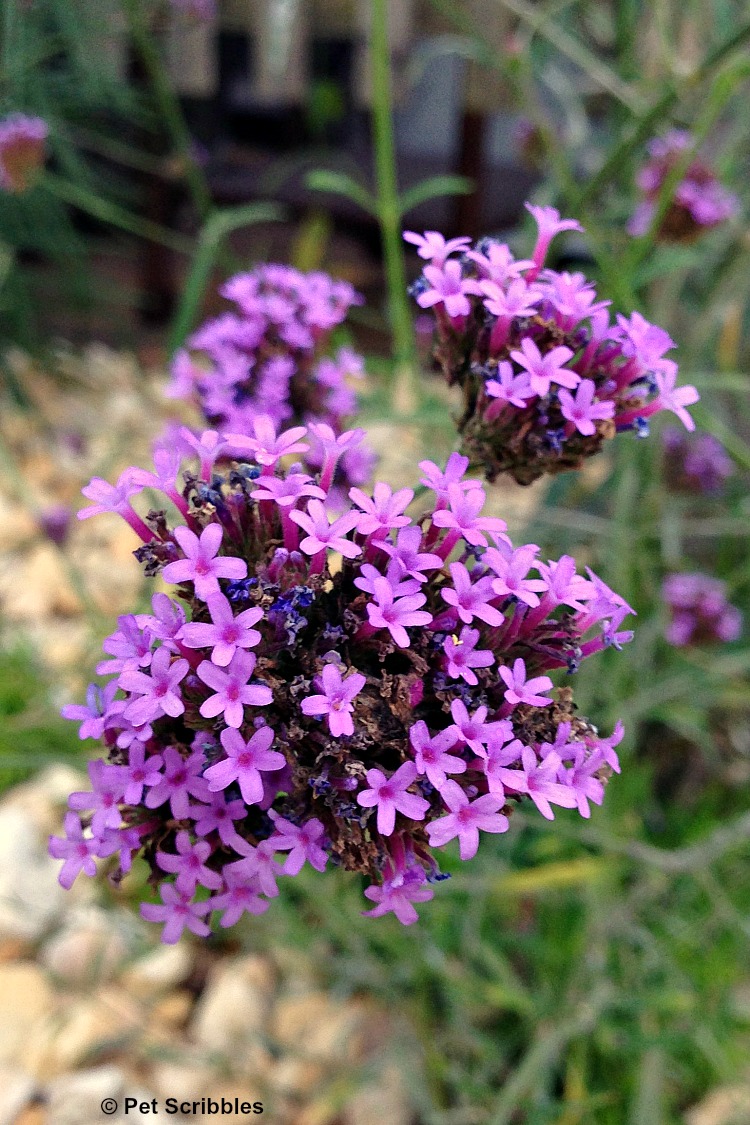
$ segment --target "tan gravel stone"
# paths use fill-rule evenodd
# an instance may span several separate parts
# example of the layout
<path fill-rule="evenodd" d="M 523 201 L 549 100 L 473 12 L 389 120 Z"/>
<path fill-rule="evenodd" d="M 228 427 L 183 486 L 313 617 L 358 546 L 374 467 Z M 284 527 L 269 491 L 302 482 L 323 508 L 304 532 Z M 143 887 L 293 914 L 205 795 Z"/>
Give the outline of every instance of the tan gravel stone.
<path fill-rule="evenodd" d="M 142 1007 L 123 990 L 111 985 L 102 987 L 91 997 L 81 998 L 71 1002 L 47 1021 L 29 1043 L 27 1065 L 31 1072 L 41 1077 L 51 1074 L 58 1075 L 94 1060 L 98 1055 L 135 1044 L 142 1032 L 144 1017 Z"/>
<path fill-rule="evenodd" d="M 234 1052 L 246 1045 L 249 1039 L 261 1033 L 266 1027 L 270 1009 L 273 986 L 273 970 L 269 962 L 263 958 L 251 956 L 234 960 L 214 968 L 199 1002 L 190 1030 L 198 1042 L 218 1052 Z"/>
<path fill-rule="evenodd" d="M 361 1086 L 348 1101 L 341 1118 L 342 1125 L 371 1125 L 375 1121 L 380 1125 L 411 1125 L 414 1119 L 413 1111 L 409 1104 L 402 1075 L 395 1067 L 387 1067 L 379 1077 L 377 1081 Z"/>
<path fill-rule="evenodd" d="M 124 1095 L 132 1091 L 126 1087 L 127 1077 L 125 1071 L 116 1066 L 102 1066 L 59 1076 L 50 1083 L 47 1090 L 49 1120 L 56 1125 L 100 1125 L 105 1118 L 100 1105 L 104 1099 L 111 1098 L 121 1103 Z"/>
<path fill-rule="evenodd" d="M 170 946 L 160 946 L 132 963 L 121 973 L 121 982 L 128 991 L 138 996 L 146 998 L 160 994 L 175 987 L 186 979 L 190 972 L 192 961 L 189 946 L 183 943 Z"/>
<path fill-rule="evenodd" d="M 37 1085 L 33 1077 L 16 1065 L 0 1065 L 0 1125 L 13 1125 L 18 1116 L 31 1100 L 37 1089 Z"/>
<path fill-rule="evenodd" d="M 0 1062 L 21 1064 L 25 1062 L 26 1047 L 31 1036 L 47 1017 L 53 1002 L 53 992 L 46 974 L 36 965 L 30 962 L 0 964 Z"/>
<path fill-rule="evenodd" d="M 151 1010 L 149 1016 L 150 1020 L 169 1028 L 182 1028 L 187 1022 L 192 1011 L 194 1000 L 193 994 L 186 990 L 180 990 L 166 995 L 157 1001 Z"/>
<path fill-rule="evenodd" d="M 364 1017 L 364 1011 L 360 1005 L 337 1002 L 322 992 L 311 992 L 304 995 L 287 997 L 279 1000 L 275 1007 L 272 1028 L 274 1038 L 287 1049 L 305 1056 L 326 1061 L 337 1061 L 344 1058 L 351 1059 L 357 1054 L 358 1036 Z"/>
<path fill-rule="evenodd" d="M 98 907 L 78 907 L 69 917 L 66 927 L 47 942 L 40 953 L 41 962 L 55 978 L 70 986 L 94 986 L 112 978 L 131 950 L 135 939 L 135 927 L 130 924 L 130 917 L 108 914 Z"/>

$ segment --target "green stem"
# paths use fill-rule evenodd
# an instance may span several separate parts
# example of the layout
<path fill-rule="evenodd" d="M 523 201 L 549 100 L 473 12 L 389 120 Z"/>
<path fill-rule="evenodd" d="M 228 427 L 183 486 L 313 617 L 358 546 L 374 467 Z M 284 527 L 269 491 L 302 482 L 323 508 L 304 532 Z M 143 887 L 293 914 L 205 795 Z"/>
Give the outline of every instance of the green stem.
<path fill-rule="evenodd" d="M 393 106 L 388 27 L 388 0 L 372 0 L 371 59 L 374 139 L 378 211 L 384 258 L 389 319 L 393 342 L 396 405 L 399 413 L 410 413 L 415 408 L 418 385 L 416 377 L 417 355 L 412 316 L 407 293 L 407 278 L 401 233 L 401 211 L 398 188 L 393 119 Z"/>
<path fill-rule="evenodd" d="M 120 206 L 100 197 L 86 188 L 63 179 L 46 170 L 40 178 L 40 184 L 62 201 L 77 208 L 110 225 L 120 228 L 147 240 L 152 241 L 180 254 L 191 255 L 193 248 L 192 240 L 161 225 L 135 215 Z"/>
<path fill-rule="evenodd" d="M 176 152 L 183 158 L 184 175 L 200 218 L 205 221 L 212 209 L 212 201 L 210 192 L 204 176 L 192 153 L 192 139 L 179 103 L 154 40 L 144 20 L 140 0 L 126 0 L 125 4 L 132 41 L 140 57 L 153 89 L 160 115 Z"/>

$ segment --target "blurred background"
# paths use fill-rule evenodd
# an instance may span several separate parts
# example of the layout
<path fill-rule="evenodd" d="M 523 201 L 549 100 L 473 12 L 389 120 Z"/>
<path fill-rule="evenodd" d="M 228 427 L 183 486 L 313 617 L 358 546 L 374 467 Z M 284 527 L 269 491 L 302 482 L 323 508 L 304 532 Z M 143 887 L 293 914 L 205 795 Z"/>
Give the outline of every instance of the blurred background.
<path fill-rule="evenodd" d="M 101 1098 L 231 1097 L 265 1104 L 264 1120 L 301 1125 L 658 1125 L 746 1125 L 750 1120 L 750 556 L 750 373 L 750 116 L 750 4 L 738 0 L 206 0 L 3 0 L 0 33 L 0 884 L 0 1125 L 84 1125 L 101 1121 Z M 342 872 L 297 877 L 268 913 L 212 940 L 159 949 L 137 913 L 139 878 L 117 890 L 102 880 L 62 892 L 45 848 L 92 750 L 58 714 L 62 704 L 80 701 L 116 615 L 146 609 L 151 593 L 132 557 L 133 533 L 111 516 L 79 524 L 80 489 L 95 475 L 112 480 L 127 464 L 148 464 L 152 443 L 170 419 L 197 422 L 196 407 L 164 397 L 173 354 L 202 321 L 224 310 L 219 284 L 255 262 L 283 262 L 348 280 L 364 297 L 335 338 L 366 356 L 357 424 L 368 428 L 380 478 L 400 487 L 416 483 L 420 458 L 442 459 L 456 446 L 456 400 L 432 369 L 429 325 L 405 290 L 422 266 L 402 229 L 500 238 L 525 258 L 535 238 L 523 201 L 554 206 L 586 228 L 553 248 L 551 265 L 587 274 L 616 312 L 640 311 L 675 339 L 682 380 L 701 390 L 693 436 L 658 418 L 647 441 L 624 434 L 583 471 L 522 488 L 501 478 L 487 492 L 515 538 L 591 566 L 638 610 L 634 643 L 593 660 L 577 677 L 577 703 L 605 732 L 625 721 L 621 771 L 589 823 L 562 809 L 552 824 L 519 814 L 507 837 L 487 837 L 470 866 L 448 855 L 449 880 L 413 927 L 361 919 L 359 888 Z M 46 123 L 46 140 L 13 151 L 2 124 L 19 113 Z M 694 205 L 694 183 L 725 191 L 732 205 L 709 217 Z M 198 1109 L 184 1121 L 215 1120 Z"/>

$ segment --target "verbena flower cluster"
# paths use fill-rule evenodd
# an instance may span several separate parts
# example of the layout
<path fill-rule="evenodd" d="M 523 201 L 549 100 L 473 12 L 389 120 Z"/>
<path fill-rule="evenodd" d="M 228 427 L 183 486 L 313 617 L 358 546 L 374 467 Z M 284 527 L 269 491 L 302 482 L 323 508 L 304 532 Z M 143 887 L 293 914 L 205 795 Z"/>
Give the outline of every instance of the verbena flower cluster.
<path fill-rule="evenodd" d="M 162 902 L 141 905 L 145 918 L 163 923 L 163 941 L 175 942 L 185 927 L 200 935 L 266 909 L 281 876 L 295 876 L 307 863 L 321 872 L 329 863 L 366 876 L 370 917 L 393 912 L 405 925 L 417 920 L 415 905 L 430 899 L 440 874 L 435 852 L 456 838 L 463 861 L 475 856 L 481 832 L 504 833 L 517 803 L 533 804 L 549 820 L 556 805 L 589 815 L 589 802 L 601 803 L 623 728 L 604 738 L 576 711 L 569 685 L 554 690 L 550 672 L 570 676 L 585 657 L 631 639 L 621 623 L 632 610 L 594 574 L 580 575 L 572 556 L 544 562 L 533 543 L 513 548 L 502 520 L 482 514 L 486 495 L 478 481 L 464 477 L 469 461 L 454 452 L 444 468 L 424 460 L 421 480 L 433 499 L 417 518 L 406 514 L 415 493 L 378 482 L 370 494 L 352 487 L 346 513 L 331 517 L 325 503 L 338 462 L 361 435 L 328 436 L 315 422 L 308 429 L 326 440 L 322 471 L 314 478 L 291 459 L 308 453 L 304 426 L 277 434 L 269 417 L 256 437 L 229 439 L 247 460 L 228 462 L 214 435 L 204 435 L 200 473 L 186 473 L 179 492 L 176 477 L 129 469 L 114 486 L 96 478 L 83 491 L 93 503 L 80 516 L 117 511 L 144 540 L 136 552 L 147 573 L 175 586 L 174 597 L 155 593 L 151 612 L 121 616 L 97 670 L 107 683 L 90 687 L 86 705 L 65 707 L 65 716 L 81 721 L 81 738 L 103 739 L 107 754 L 90 765 L 90 791 L 72 794 L 63 838 L 52 837 L 50 852 L 64 861 L 60 880 L 68 888 L 80 871 L 93 875 L 97 859 L 118 856 L 117 879 L 142 854 Z M 139 516 L 130 502 L 145 484 L 160 475 L 162 491 L 178 506 L 184 521 L 171 528 L 162 510 Z"/>
<path fill-rule="evenodd" d="M 730 642 L 738 639 L 742 626 L 742 616 L 739 610 L 728 602 L 725 582 L 701 573 L 681 573 L 669 575 L 663 582 L 662 596 L 669 612 L 669 620 L 666 631 L 666 639 L 670 644 L 681 647 Z"/>
<path fill-rule="evenodd" d="M 683 177 L 676 187 L 668 209 L 656 232 L 658 238 L 668 241 L 692 241 L 707 229 L 712 228 L 734 217 L 739 211 L 739 199 L 721 184 L 712 168 L 703 160 L 697 158 L 691 161 Z M 695 141 L 687 131 L 673 130 L 661 138 L 655 138 L 648 145 L 648 159 L 636 176 L 637 185 L 644 197 L 628 223 L 628 232 L 636 236 L 645 235 L 652 225 L 660 193 L 665 180 L 687 150 L 693 147 Z"/>
<path fill-rule="evenodd" d="M 561 219 L 555 208 L 527 206 L 539 228 L 531 259 L 518 261 L 505 244 L 485 238 L 472 248 L 466 237 L 446 241 L 436 232 L 404 234 L 428 263 L 412 290 L 420 307 L 434 309 L 437 341 L 434 355 L 449 385 L 459 385 L 463 393 L 463 411 L 458 423 L 462 439 L 461 451 L 492 480 L 503 471 L 525 485 L 544 475 L 579 468 L 619 431 L 633 430 L 641 437 L 648 433 L 648 418 L 660 410 L 672 410 L 689 430 L 695 426 L 685 408 L 699 400 L 694 386 L 677 387 L 677 365 L 665 355 L 675 345 L 667 333 L 637 313 L 611 321 L 606 300 L 598 300 L 593 285 L 581 274 L 544 268 L 552 237 L 561 231 L 582 229 L 575 220 Z"/>
<path fill-rule="evenodd" d="M 45 157 L 45 142 L 49 131 L 47 123 L 41 118 L 20 113 L 14 113 L 0 121 L 0 189 L 13 194 L 23 193 L 31 186 L 35 174 L 43 164 Z"/>
<path fill-rule="evenodd" d="M 285 264 L 262 264 L 227 281 L 219 292 L 236 305 L 237 311 L 227 312 L 204 324 L 188 341 L 189 350 L 180 350 L 175 357 L 169 396 L 194 400 L 210 425 L 221 431 L 252 434 L 259 418 L 270 417 L 275 425 L 322 422 L 339 434 L 357 407 L 357 398 L 349 383 L 363 375 L 364 360 L 350 349 L 342 346 L 333 358 L 325 353 L 333 330 L 343 322 L 350 308 L 362 301 L 351 285 L 321 272 L 303 273 Z M 370 479 L 375 460 L 374 455 L 360 444 L 344 453 L 338 468 L 336 486 L 361 485 Z M 320 469 L 322 451 L 312 446 L 305 461 L 310 470 Z"/>
<path fill-rule="evenodd" d="M 664 430 L 662 437 L 665 459 L 665 476 L 669 487 L 675 491 L 692 493 L 698 492 L 709 495 L 721 494 L 727 480 L 734 472 L 734 464 L 719 440 L 712 435 L 703 433 L 686 435 L 673 426 Z"/>

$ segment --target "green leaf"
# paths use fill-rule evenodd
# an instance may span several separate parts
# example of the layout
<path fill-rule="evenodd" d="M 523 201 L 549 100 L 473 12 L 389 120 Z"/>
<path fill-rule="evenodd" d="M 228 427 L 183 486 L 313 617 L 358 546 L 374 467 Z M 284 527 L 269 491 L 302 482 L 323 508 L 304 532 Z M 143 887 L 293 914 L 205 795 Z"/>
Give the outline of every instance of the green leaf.
<path fill-rule="evenodd" d="M 420 204 L 430 199 L 446 195 L 469 194 L 473 191 L 475 186 L 474 181 L 466 177 L 450 174 L 431 177 L 417 184 L 402 194 L 400 200 L 401 215 L 404 215 Z"/>
<path fill-rule="evenodd" d="M 350 199 L 368 213 L 377 216 L 378 212 L 377 200 L 365 186 L 346 173 L 324 169 L 316 169 L 307 174 L 306 184 L 311 190 L 336 194 Z"/>

